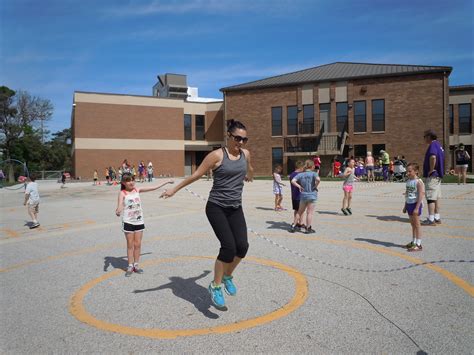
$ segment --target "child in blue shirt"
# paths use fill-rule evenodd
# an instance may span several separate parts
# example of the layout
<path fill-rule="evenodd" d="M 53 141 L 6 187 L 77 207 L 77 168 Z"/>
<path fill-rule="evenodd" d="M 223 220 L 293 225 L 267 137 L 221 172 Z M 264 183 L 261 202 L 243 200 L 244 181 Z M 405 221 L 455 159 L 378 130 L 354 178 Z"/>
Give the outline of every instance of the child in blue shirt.
<path fill-rule="evenodd" d="M 300 221 L 300 217 L 306 211 L 306 225 L 305 232 L 306 234 L 315 233 L 315 230 L 311 227 L 314 210 L 314 205 L 317 199 L 318 187 L 320 180 L 318 174 L 314 172 L 314 162 L 310 159 L 305 161 L 304 171 L 293 178 L 291 184 L 299 189 L 300 193 L 300 198 L 299 209 L 296 215 L 293 223 L 289 232 L 294 232 L 296 229 L 296 224 Z"/>
<path fill-rule="evenodd" d="M 299 210 L 300 198 L 300 192 L 299 188 L 291 184 L 291 189 L 292 207 L 294 211 L 294 220 Z M 304 165 L 305 165 L 303 161 L 297 161 L 295 164 L 295 171 L 290 174 L 289 178 L 290 182 L 299 174 L 304 171 Z M 300 222 L 303 220 L 303 216 L 299 216 L 299 220 L 295 223 L 296 228 L 301 228 L 305 225 L 304 224 Z"/>

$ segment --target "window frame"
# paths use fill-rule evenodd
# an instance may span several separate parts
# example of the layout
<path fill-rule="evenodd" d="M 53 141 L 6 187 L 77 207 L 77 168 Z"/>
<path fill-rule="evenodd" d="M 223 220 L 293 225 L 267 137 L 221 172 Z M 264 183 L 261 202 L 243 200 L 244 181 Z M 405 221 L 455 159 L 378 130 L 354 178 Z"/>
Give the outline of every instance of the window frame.
<path fill-rule="evenodd" d="M 282 120 L 283 122 L 282 113 L 282 106 L 274 106 L 276 107 L 271 107 L 271 116 L 272 120 L 271 127 L 271 135 L 272 137 L 281 136 L 283 135 L 283 127 Z M 276 120 L 274 114 L 275 110 L 280 110 L 279 125 L 278 124 L 275 125 Z M 279 126 L 279 132 L 277 131 L 278 127 Z"/>
<path fill-rule="evenodd" d="M 190 114 L 184 114 L 184 140 L 192 140 L 192 115 Z M 187 119 L 189 119 L 189 137 L 187 134 Z"/>
<path fill-rule="evenodd" d="M 367 104 L 366 100 L 359 100 L 353 102 L 354 122 L 353 121 L 354 127 L 354 133 L 366 133 L 367 131 Z M 357 107 L 363 107 L 364 111 L 363 114 L 358 114 L 356 113 Z M 363 130 L 359 130 L 358 124 L 361 124 L 363 121 Z M 363 120 L 359 118 L 363 116 Z M 360 105 L 363 104 L 363 106 Z"/>
<path fill-rule="evenodd" d="M 287 135 L 290 136 L 298 135 L 298 107 L 295 105 L 290 105 L 292 106 L 287 106 Z M 295 113 L 295 117 L 291 119 L 291 121 L 294 121 L 294 125 L 290 127 L 290 108 Z"/>
<path fill-rule="evenodd" d="M 385 114 L 386 110 L 385 105 L 385 99 L 375 99 L 371 100 L 371 106 L 372 126 L 372 132 L 385 132 L 386 130 L 386 119 Z M 383 113 L 381 114 L 375 114 L 374 106 L 375 102 L 379 102 L 379 101 L 383 102 Z M 376 126 L 375 122 L 377 121 L 379 121 L 383 122 L 383 130 L 375 130 L 374 127 Z M 376 121 L 375 117 L 377 116 L 381 116 L 384 118 L 381 120 L 377 119 Z"/>
<path fill-rule="evenodd" d="M 276 165 L 280 165 L 283 166 L 283 162 L 284 152 L 283 147 L 272 147 L 272 173 L 273 171 L 273 170 Z M 274 152 L 277 152 L 275 151 L 280 151 L 281 153 L 281 157 L 279 160 L 280 161 L 275 161 L 275 156 L 276 156 Z M 280 160 L 281 159 L 281 162 Z"/>
<path fill-rule="evenodd" d="M 360 157 L 365 158 L 367 155 L 367 144 L 356 144 L 358 145 L 354 145 L 353 156 L 356 157 Z M 366 152 L 363 154 L 358 154 L 356 153 L 357 149 L 356 147 L 365 147 L 364 151 Z"/>
<path fill-rule="evenodd" d="M 454 106 L 453 104 L 449 104 L 448 107 L 449 126 L 449 134 L 454 134 Z"/>
<path fill-rule="evenodd" d="M 372 144 L 372 156 L 376 159 L 378 159 L 380 152 L 380 150 L 386 150 L 386 144 Z M 375 151 L 375 147 L 378 146 L 384 146 L 377 152 Z"/>
<path fill-rule="evenodd" d="M 460 135 L 471 134 L 472 132 L 472 107 L 471 103 L 463 103 L 458 105 L 458 127 L 459 133 Z M 469 115 L 463 116 L 461 116 L 461 106 L 464 106 L 469 107 Z M 467 130 L 461 130 L 464 124 L 465 125 L 467 126 Z M 462 122 L 460 121 L 464 118 L 468 119 L 467 120 L 467 122 Z"/>
<path fill-rule="evenodd" d="M 336 105 L 336 131 L 338 132 L 342 132 L 344 128 L 346 128 L 346 132 L 349 132 L 348 122 L 349 116 L 349 109 L 348 102 L 337 102 Z M 340 105 L 345 105 L 345 115 L 339 115 L 338 108 L 342 106 Z M 345 116 L 345 120 L 343 122 L 340 118 Z"/>
<path fill-rule="evenodd" d="M 195 115 L 195 140 L 205 140 L 205 115 Z M 198 125 L 198 118 L 202 118 L 202 137 L 198 136 L 199 129 L 197 128 L 201 126 Z"/>
<path fill-rule="evenodd" d="M 315 126 L 314 124 L 315 118 L 314 104 L 306 104 L 308 105 L 303 105 L 303 126 L 302 133 L 310 134 L 314 134 L 314 130 Z M 307 112 L 311 112 L 311 117 L 307 116 L 306 115 Z M 305 128 L 308 124 L 310 129 L 308 129 L 309 133 L 307 131 L 306 133 L 306 128 Z M 310 107 L 313 109 L 309 110 L 305 109 Z"/>

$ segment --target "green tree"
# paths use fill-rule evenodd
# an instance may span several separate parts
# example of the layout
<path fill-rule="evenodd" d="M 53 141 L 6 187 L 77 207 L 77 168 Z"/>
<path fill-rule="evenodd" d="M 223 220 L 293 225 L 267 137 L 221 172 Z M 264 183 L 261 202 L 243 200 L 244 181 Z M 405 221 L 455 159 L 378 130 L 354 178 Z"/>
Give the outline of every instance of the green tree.
<path fill-rule="evenodd" d="M 52 138 L 46 145 L 46 156 L 47 158 L 46 169 L 51 170 L 63 170 L 70 171 L 72 167 L 71 156 L 71 150 L 69 142 L 71 138 L 71 129 L 65 129 L 52 134 Z"/>
<path fill-rule="evenodd" d="M 38 132 L 34 130 L 34 126 L 40 126 L 39 131 L 41 143 L 44 143 L 45 131 L 44 126 L 45 122 L 51 118 L 53 111 L 53 105 L 49 100 L 31 96 L 27 91 L 20 91 L 16 92 L 5 86 L 0 86 L 0 147 L 2 150 L 4 160 L 15 158 L 20 160 L 26 152 L 26 150 L 35 150 L 32 154 L 39 152 L 32 147 L 28 147 L 29 144 L 34 146 L 36 143 L 35 138 Z M 10 182 L 14 181 L 13 169 L 10 168 L 8 174 Z M 42 149 L 38 151 L 44 153 Z M 26 145 L 26 148 L 21 146 Z M 22 154 L 18 156 L 15 154 Z"/>
<path fill-rule="evenodd" d="M 14 146 L 12 151 L 12 155 L 17 159 L 26 163 L 29 171 L 36 171 L 45 169 L 44 157 L 46 156 L 47 150 L 45 146 L 41 142 L 41 134 L 39 129 L 36 129 L 29 125 L 24 127 L 23 135 L 19 138 Z"/>

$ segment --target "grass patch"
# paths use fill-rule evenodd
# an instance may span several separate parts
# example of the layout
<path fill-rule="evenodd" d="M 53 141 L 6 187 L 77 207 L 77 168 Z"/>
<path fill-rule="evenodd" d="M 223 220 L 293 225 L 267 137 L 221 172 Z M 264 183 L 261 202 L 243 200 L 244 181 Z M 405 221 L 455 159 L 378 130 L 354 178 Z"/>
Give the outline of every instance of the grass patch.
<path fill-rule="evenodd" d="M 458 182 L 458 178 L 457 176 L 449 175 L 445 175 L 443 178 L 442 183 L 456 183 Z M 474 183 L 474 179 L 470 178 L 467 178 L 466 181 L 468 183 Z"/>

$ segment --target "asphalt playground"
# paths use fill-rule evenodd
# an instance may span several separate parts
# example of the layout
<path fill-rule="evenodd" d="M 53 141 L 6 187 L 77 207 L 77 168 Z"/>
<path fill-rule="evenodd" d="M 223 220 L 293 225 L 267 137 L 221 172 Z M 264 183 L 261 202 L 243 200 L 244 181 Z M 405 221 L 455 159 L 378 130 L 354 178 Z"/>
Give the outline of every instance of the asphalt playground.
<path fill-rule="evenodd" d="M 143 242 L 141 265 L 146 273 L 125 278 L 126 246 L 119 219 L 114 214 L 119 186 L 94 186 L 90 183 L 72 183 L 63 188 L 55 182 L 39 182 L 41 198 L 39 228 L 30 231 L 22 190 L 0 189 L 0 235 L 1 325 L 0 352 L 4 354 L 85 353 L 366 353 L 404 353 L 473 354 L 474 185 L 443 185 L 442 224 L 435 227 L 423 227 L 423 252 L 409 253 L 402 247 L 411 240 L 411 229 L 406 215 L 402 215 L 404 183 L 356 183 L 352 216 L 344 216 L 340 211 L 342 191 L 340 182 L 321 182 L 313 225 L 316 234 L 288 233 L 293 211 L 274 212 L 271 181 L 255 181 L 245 185 L 243 203 L 249 231 L 250 252 L 233 277 L 239 290 L 235 297 L 226 296 L 227 309 L 219 310 L 212 306 L 207 290 L 219 245 L 205 216 L 204 206 L 212 181 L 200 180 L 168 200 L 158 199 L 161 190 L 142 194 L 146 229 Z M 284 193 L 284 207 L 291 205 L 288 185 Z"/>

